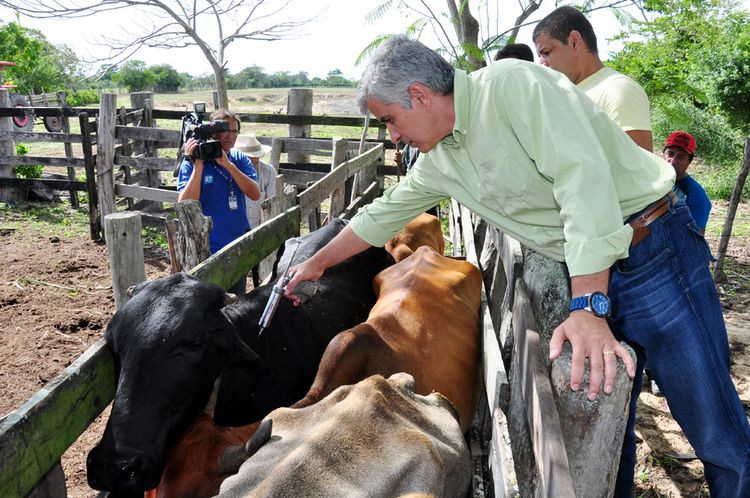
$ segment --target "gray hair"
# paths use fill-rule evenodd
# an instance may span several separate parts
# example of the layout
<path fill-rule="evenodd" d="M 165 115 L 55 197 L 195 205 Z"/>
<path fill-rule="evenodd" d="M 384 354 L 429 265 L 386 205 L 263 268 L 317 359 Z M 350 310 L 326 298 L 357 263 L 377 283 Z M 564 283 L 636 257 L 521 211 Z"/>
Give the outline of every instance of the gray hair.
<path fill-rule="evenodd" d="M 367 99 L 372 97 L 386 104 L 397 104 L 407 109 L 411 108 L 411 101 L 409 90 L 411 84 L 420 83 L 441 94 L 446 95 L 453 93 L 454 67 L 436 52 L 419 42 L 404 35 L 394 35 L 381 44 L 375 52 L 366 69 L 358 85 L 357 96 L 358 105 L 363 115 L 368 112 L 366 104 Z"/>

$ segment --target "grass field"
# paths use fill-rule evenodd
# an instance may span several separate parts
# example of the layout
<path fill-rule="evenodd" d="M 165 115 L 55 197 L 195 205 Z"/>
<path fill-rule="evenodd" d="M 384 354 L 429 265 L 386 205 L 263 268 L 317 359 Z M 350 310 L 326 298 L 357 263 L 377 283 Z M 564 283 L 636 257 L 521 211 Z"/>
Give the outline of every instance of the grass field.
<path fill-rule="evenodd" d="M 289 89 L 255 89 L 233 90 L 228 91 L 230 109 L 242 113 L 270 113 L 285 114 Z M 313 93 L 313 114 L 333 116 L 360 116 L 355 101 L 355 88 L 314 88 Z M 194 101 L 205 101 L 209 109 L 213 109 L 213 100 L 212 91 L 206 90 L 172 94 L 154 94 L 155 109 L 192 111 Z M 360 139 L 362 127 L 332 126 L 322 126 L 314 125 L 310 136 L 323 138 L 342 137 L 353 139 Z M 258 136 L 277 137 L 288 136 L 288 126 L 258 123 L 243 123 L 242 133 L 253 133 Z M 45 142 L 28 143 L 30 156 L 54 157 L 65 157 L 63 143 Z M 158 119 L 156 124 L 161 128 L 178 130 L 181 124 L 179 120 Z M 130 94 L 118 95 L 117 102 L 118 107 L 130 107 Z M 158 153 L 163 157 L 176 157 L 176 149 L 161 149 Z M 70 119 L 71 133 L 80 133 L 80 127 L 77 119 Z M 83 157 L 80 145 L 72 144 L 74 157 Z M 34 132 L 46 132 L 39 119 L 34 128 Z M 368 138 L 377 138 L 377 130 L 374 128 L 370 128 Z M 53 168 L 49 171 L 58 172 L 59 168 Z M 83 176 L 82 170 L 77 176 Z"/>

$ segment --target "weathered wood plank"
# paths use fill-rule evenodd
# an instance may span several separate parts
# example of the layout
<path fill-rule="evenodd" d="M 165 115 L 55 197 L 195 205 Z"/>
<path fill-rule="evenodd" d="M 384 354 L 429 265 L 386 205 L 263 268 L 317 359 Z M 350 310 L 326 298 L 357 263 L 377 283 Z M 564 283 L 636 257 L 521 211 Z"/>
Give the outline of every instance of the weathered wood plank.
<path fill-rule="evenodd" d="M 86 191 L 87 189 L 86 182 L 57 179 L 34 179 L 10 178 L 0 177 L 0 186 L 24 187 L 42 190 L 45 189 Z"/>
<path fill-rule="evenodd" d="M 285 241 L 289 238 L 298 236 L 300 232 L 300 210 L 297 206 L 263 223 L 222 249 L 194 268 L 190 273 L 202 280 L 213 283 L 223 288 L 227 289 L 266 257 L 273 252 Z"/>
<path fill-rule="evenodd" d="M 297 170 L 282 168 L 280 171 L 284 178 L 285 183 L 297 186 L 300 190 L 306 188 L 309 183 L 315 183 L 326 175 L 326 173 L 321 173 Z"/>
<path fill-rule="evenodd" d="M 151 140 L 172 143 L 175 148 L 180 138 L 180 131 L 149 127 L 140 127 L 117 125 L 115 131 L 115 137 L 119 139 Z"/>
<path fill-rule="evenodd" d="M 170 190 L 133 185 L 121 184 L 115 184 L 115 191 L 118 196 L 128 197 L 153 201 L 160 202 L 177 203 L 179 194 L 178 192 Z"/>
<path fill-rule="evenodd" d="M 0 421 L 0 497 L 24 497 L 47 471 L 55 465 L 66 450 L 101 412 L 113 398 L 115 389 L 115 373 L 114 362 L 110 351 L 103 339 L 93 345 L 54 379 L 30 398 L 25 404 Z"/>
<path fill-rule="evenodd" d="M 507 411 L 510 394 L 510 388 L 507 373 L 505 369 L 496 333 L 493 326 L 490 311 L 490 306 L 487 299 L 487 290 L 483 284 L 480 298 L 481 308 L 481 335 L 483 347 L 482 361 L 484 373 L 484 381 L 488 403 L 491 413 L 497 407 Z M 474 228 L 471 218 L 471 212 L 465 207 L 460 205 L 461 226 L 466 258 L 470 262 L 479 268 L 478 256 L 474 242 Z"/>
<path fill-rule="evenodd" d="M 26 107 L 0 107 L 0 117 L 11 117 L 16 116 L 21 117 L 25 115 L 27 111 L 33 110 L 34 114 L 39 117 L 60 116 L 77 117 L 81 112 L 85 112 L 92 116 L 98 115 L 99 109 L 95 108 L 79 107 L 75 108 L 65 107 L 36 107 L 32 108 Z"/>
<path fill-rule="evenodd" d="M 25 164 L 33 165 L 37 164 L 45 166 L 57 166 L 83 168 L 85 165 L 83 159 L 77 158 L 51 157 L 30 156 L 26 155 L 22 156 L 14 156 L 10 157 L 6 156 L 0 156 L 0 165 L 19 164 Z"/>
<path fill-rule="evenodd" d="M 526 405 L 526 411 L 539 478 L 542 496 L 575 496 L 569 464 L 553 394 L 546 366 L 542 360 L 539 339 L 529 300 L 521 280 L 517 279 L 515 283 L 515 302 L 513 308 L 514 354 L 518 357 L 521 392 Z"/>
<path fill-rule="evenodd" d="M 360 196 L 354 199 L 339 217 L 343 219 L 351 219 L 361 207 L 371 202 L 380 194 L 379 182 L 373 182 Z"/>
<path fill-rule="evenodd" d="M 340 185 L 349 177 L 353 175 L 360 170 L 376 161 L 382 151 L 382 147 L 380 145 L 356 157 L 343 163 L 320 180 L 312 187 L 303 192 L 298 196 L 300 209 L 302 210 L 302 216 L 306 215 L 324 200 Z"/>
<path fill-rule="evenodd" d="M 488 457 L 489 466 L 492 473 L 494 488 L 494 497 L 513 498 L 521 496 L 515 471 L 511 448 L 511 440 L 509 430 L 509 425 L 505 415 L 501 409 L 497 408 L 492 413 L 491 421 L 492 427 L 492 436 L 490 444 L 490 453 Z"/>
<path fill-rule="evenodd" d="M 133 157 L 120 154 L 115 154 L 115 165 L 160 171 L 173 171 L 175 167 L 175 159 L 158 157 Z"/>
<path fill-rule="evenodd" d="M 2 131 L 1 131 L 0 132 L 0 140 L 5 139 L 12 139 L 16 141 L 31 142 L 52 142 L 75 143 L 80 143 L 81 139 L 81 135 L 79 134 L 52 132 L 43 133 L 35 132 Z"/>

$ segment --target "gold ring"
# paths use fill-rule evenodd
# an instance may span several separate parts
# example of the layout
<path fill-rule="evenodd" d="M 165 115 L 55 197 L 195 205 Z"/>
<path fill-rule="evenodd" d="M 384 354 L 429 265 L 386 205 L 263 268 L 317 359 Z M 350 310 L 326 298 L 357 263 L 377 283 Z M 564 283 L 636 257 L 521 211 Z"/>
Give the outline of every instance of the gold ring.
<path fill-rule="evenodd" d="M 614 351 L 605 351 L 604 350 L 603 355 L 609 355 L 609 354 L 613 355 L 615 354 Z"/>

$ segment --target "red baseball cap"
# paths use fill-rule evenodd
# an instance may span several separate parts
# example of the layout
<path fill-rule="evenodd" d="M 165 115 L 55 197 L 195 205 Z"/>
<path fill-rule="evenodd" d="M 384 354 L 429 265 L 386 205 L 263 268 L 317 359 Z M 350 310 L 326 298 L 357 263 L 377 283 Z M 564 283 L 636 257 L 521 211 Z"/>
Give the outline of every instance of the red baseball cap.
<path fill-rule="evenodd" d="M 682 149 L 692 156 L 695 152 L 696 146 L 696 140 L 691 134 L 681 131 L 676 131 L 671 133 L 665 143 L 664 148 L 672 146 L 681 148 Z"/>

